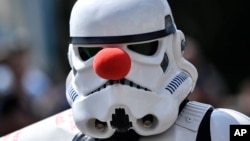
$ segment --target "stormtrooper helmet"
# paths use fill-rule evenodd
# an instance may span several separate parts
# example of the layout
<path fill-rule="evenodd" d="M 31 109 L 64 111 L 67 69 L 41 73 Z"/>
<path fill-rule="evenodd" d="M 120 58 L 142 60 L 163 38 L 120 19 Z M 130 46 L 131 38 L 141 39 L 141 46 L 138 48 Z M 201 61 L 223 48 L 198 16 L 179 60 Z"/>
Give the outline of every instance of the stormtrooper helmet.
<path fill-rule="evenodd" d="M 148 136 L 162 133 L 173 125 L 178 116 L 179 108 L 181 104 L 187 97 L 194 87 L 197 79 L 197 72 L 193 65 L 183 58 L 183 49 L 185 45 L 185 38 L 182 32 L 177 29 L 169 6 L 167 0 L 77 0 L 72 10 L 70 18 L 70 42 L 68 52 L 68 58 L 71 69 L 66 81 L 66 96 L 68 101 L 72 108 L 74 121 L 81 132 L 95 138 L 108 138 L 116 132 L 125 132 L 131 130 L 142 136 Z"/>

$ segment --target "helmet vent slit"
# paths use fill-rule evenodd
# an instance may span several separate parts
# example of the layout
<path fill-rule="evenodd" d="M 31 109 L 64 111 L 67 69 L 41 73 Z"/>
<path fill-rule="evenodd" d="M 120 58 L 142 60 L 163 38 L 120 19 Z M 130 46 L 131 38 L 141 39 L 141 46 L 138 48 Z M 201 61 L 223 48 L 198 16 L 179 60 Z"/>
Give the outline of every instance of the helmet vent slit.
<path fill-rule="evenodd" d="M 68 90 L 68 93 L 70 97 L 72 100 L 72 101 L 76 101 L 75 100 L 78 96 L 77 92 L 71 87 L 73 86 L 70 86 Z"/>
<path fill-rule="evenodd" d="M 182 72 L 180 73 L 176 76 L 174 78 L 167 86 L 165 89 L 167 90 L 172 94 L 176 91 L 181 84 L 188 78 L 188 75 L 186 73 Z"/>

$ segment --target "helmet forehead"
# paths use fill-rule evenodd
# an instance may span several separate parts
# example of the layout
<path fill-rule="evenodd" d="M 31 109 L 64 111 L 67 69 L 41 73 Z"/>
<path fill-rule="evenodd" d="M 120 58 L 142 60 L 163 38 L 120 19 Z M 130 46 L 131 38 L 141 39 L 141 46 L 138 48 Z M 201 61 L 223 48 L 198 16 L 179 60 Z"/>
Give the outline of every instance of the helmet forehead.
<path fill-rule="evenodd" d="M 169 7 L 165 0 L 125 0 L 121 1 L 113 0 L 78 0 L 74 6 L 72 10 L 70 21 L 70 36 L 79 37 L 88 36 L 86 37 L 106 36 L 131 35 L 152 32 L 162 30 L 165 28 L 165 21 L 164 17 L 167 15 L 172 15 Z"/>

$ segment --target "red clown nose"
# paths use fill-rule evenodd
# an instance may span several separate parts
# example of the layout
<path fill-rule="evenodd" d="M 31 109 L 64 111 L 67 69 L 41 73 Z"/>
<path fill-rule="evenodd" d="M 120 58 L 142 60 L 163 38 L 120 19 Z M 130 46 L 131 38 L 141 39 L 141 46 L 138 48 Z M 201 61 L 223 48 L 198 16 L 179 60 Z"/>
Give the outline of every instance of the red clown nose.
<path fill-rule="evenodd" d="M 131 61 L 129 55 L 123 50 L 119 48 L 104 48 L 95 55 L 93 62 L 93 68 L 96 73 L 101 77 L 105 79 L 112 80 L 117 80 L 121 79 L 127 75 L 130 69 L 131 65 Z"/>

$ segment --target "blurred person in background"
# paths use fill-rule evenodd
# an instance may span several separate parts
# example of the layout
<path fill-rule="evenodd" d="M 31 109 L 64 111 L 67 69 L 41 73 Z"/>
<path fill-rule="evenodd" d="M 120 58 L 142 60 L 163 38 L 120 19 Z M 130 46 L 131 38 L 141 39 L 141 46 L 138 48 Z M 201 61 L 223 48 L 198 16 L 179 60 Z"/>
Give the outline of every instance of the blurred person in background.
<path fill-rule="evenodd" d="M 35 118 L 30 112 L 29 109 L 30 106 L 25 91 L 22 86 L 22 81 L 23 75 L 26 71 L 27 61 L 27 53 L 28 49 L 26 45 L 21 43 L 17 44 L 12 37 L 8 37 L 4 36 L 1 40 L 0 49 L 0 78 L 0 108 L 1 106 L 0 113 L 0 126 L 1 124 L 0 132 L 0 136 L 5 134 L 16 130 L 17 129 L 27 125 L 37 120 Z"/>
<path fill-rule="evenodd" d="M 236 109 L 241 112 L 246 114 L 246 115 L 250 116 L 250 79 L 248 78 L 246 78 L 246 79 L 242 81 L 240 86 L 239 89 L 238 94 L 237 94 L 235 99 L 231 100 L 234 102 L 235 102 L 235 109 Z"/>
<path fill-rule="evenodd" d="M 221 107 L 225 97 L 227 97 L 229 93 L 228 87 L 223 77 L 213 64 L 203 55 L 201 48 L 197 40 L 191 36 L 187 36 L 186 39 L 186 48 L 184 53 L 184 57 L 192 63 L 197 69 L 199 75 L 196 86 L 193 92 L 190 94 L 189 99 L 192 100 L 196 100 L 205 103 L 211 104 L 215 106 L 216 107 Z"/>
<path fill-rule="evenodd" d="M 1 124 L 0 132 L 0 136 L 14 131 L 44 118 L 60 111 L 67 108 L 66 102 L 65 98 L 61 96 L 64 92 L 64 85 L 62 84 L 53 82 L 53 79 L 42 69 L 32 63 L 32 59 L 30 55 L 31 51 L 32 44 L 28 40 L 21 38 L 25 35 L 19 33 L 13 37 L 8 37 L 9 39 L 2 39 L 2 43 L 0 45 L 0 87 L 0 126 Z"/>
<path fill-rule="evenodd" d="M 66 8 L 59 8 L 63 11 L 58 12 L 58 8 L 71 2 L 64 1 L 63 3 L 59 0 L 36 0 L 38 1 L 30 0 L 1 0 L 0 5 L 0 128 L 0 136 L 6 134 L 61 111 L 69 107 L 65 97 L 65 93 L 64 82 L 66 75 L 62 74 L 68 69 L 63 69 L 63 60 L 66 60 L 66 53 L 61 53 L 61 48 L 63 45 L 68 43 L 63 36 L 67 37 L 65 26 L 61 27 L 62 23 L 68 24 L 66 22 L 62 22 L 63 18 L 67 18 Z"/>

